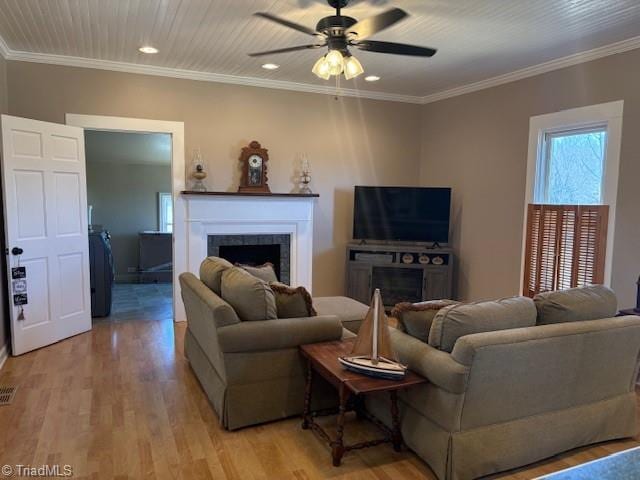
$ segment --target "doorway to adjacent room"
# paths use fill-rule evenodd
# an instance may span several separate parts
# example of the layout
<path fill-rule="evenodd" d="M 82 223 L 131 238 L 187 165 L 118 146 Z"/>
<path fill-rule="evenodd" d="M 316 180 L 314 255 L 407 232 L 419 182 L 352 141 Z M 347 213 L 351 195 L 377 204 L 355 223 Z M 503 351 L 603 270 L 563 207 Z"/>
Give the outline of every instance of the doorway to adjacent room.
<path fill-rule="evenodd" d="M 113 321 L 139 319 L 165 320 L 173 318 L 172 301 L 172 255 L 173 207 L 171 189 L 171 163 L 172 135 L 164 133 L 118 132 L 85 129 L 85 147 L 89 220 L 89 241 L 92 311 L 93 321 L 108 320 Z"/>
<path fill-rule="evenodd" d="M 186 270 L 185 218 L 184 205 L 180 193 L 184 188 L 184 123 L 119 117 L 66 114 L 67 124 L 83 127 L 85 131 L 87 161 L 88 203 L 91 207 L 91 223 L 95 232 L 102 232 L 101 246 L 102 256 L 97 255 L 96 273 L 100 271 L 100 258 L 103 265 L 101 279 L 92 278 L 96 281 L 94 296 L 98 293 L 98 280 L 108 283 L 104 276 L 113 273 L 112 310 L 107 317 L 94 316 L 94 321 L 100 318 L 111 320 L 152 319 L 183 321 L 185 317 L 177 281 L 178 273 Z M 107 249 L 105 230 L 109 232 L 113 270 L 109 272 Z M 108 179 L 118 176 L 113 182 Z"/>

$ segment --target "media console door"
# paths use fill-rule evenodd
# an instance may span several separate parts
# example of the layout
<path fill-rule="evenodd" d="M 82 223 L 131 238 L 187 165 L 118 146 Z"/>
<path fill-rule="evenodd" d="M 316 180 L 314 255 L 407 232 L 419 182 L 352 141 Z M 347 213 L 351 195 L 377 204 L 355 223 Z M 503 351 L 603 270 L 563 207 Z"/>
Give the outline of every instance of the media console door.
<path fill-rule="evenodd" d="M 350 261 L 348 267 L 347 296 L 365 304 L 370 304 L 372 294 L 371 289 L 372 266 L 367 264 L 358 264 Z"/>

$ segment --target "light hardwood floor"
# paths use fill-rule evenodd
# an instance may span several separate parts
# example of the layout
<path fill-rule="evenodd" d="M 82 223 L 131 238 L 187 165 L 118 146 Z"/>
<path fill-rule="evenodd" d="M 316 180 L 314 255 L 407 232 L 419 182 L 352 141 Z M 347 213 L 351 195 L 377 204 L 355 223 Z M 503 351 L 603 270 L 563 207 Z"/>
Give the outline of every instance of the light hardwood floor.
<path fill-rule="evenodd" d="M 309 431 L 302 431 L 297 418 L 227 433 L 219 427 L 217 419 L 183 355 L 184 324 L 174 324 L 169 320 L 130 319 L 113 322 L 97 322 L 92 331 L 17 358 L 10 358 L 0 372 L 0 385 L 17 384 L 19 389 L 12 405 L 0 407 L 0 464 L 16 465 L 67 464 L 74 468 L 74 478 L 119 479 L 298 479 L 436 479 L 427 465 L 409 451 L 395 453 L 386 445 L 347 454 L 340 468 L 332 468 L 328 448 Z M 526 479 L 581 463 L 640 444 L 639 438 L 580 449 L 538 464 L 493 478 Z M 351 419 L 347 425 L 347 436 L 354 440 L 375 433 L 369 425 Z"/>

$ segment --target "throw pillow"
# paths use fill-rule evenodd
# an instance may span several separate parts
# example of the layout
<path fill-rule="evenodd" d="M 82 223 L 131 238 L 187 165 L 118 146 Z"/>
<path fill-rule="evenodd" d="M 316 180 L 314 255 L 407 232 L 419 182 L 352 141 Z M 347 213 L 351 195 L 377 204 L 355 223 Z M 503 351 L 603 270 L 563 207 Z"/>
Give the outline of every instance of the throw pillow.
<path fill-rule="evenodd" d="M 232 268 L 234 266 L 229 262 L 222 258 L 211 256 L 205 259 L 201 264 L 199 272 L 200 279 L 207 287 L 218 295 L 221 293 L 221 282 L 222 274 L 228 269 Z"/>
<path fill-rule="evenodd" d="M 277 318 L 277 310 L 275 297 L 273 292 L 267 283 L 250 274 L 240 267 L 232 267 L 224 272 L 222 276 L 221 287 L 221 295 L 223 299 L 232 306 L 242 321 L 267 320 Z"/>
<path fill-rule="evenodd" d="M 294 288 L 279 282 L 272 282 L 269 284 L 275 296 L 278 318 L 295 318 L 316 316 L 317 314 L 313 306 L 311 296 L 307 290 L 302 286 Z"/>
<path fill-rule="evenodd" d="M 470 334 L 502 330 L 535 326 L 536 322 L 536 309 L 532 299 L 525 297 L 513 297 L 492 301 L 480 302 L 468 304 L 458 304 L 445 307 L 438 311 L 433 321 L 427 342 L 433 347 L 447 352 L 451 352 L 458 338 Z"/>
<path fill-rule="evenodd" d="M 396 304 L 390 315 L 398 320 L 398 329 L 424 342 L 428 342 L 428 337 L 432 324 L 434 318 L 439 310 L 447 306 L 459 303 L 452 300 L 434 300 L 417 303 L 413 303 L 405 302 Z"/>
<path fill-rule="evenodd" d="M 271 282 L 277 282 L 278 280 L 277 276 L 276 276 L 273 264 L 269 262 L 259 266 L 254 266 L 242 264 L 236 264 L 236 266 L 240 267 L 252 275 L 268 283 Z"/>
<path fill-rule="evenodd" d="M 606 286 L 598 285 L 584 287 L 538 294 L 533 298 L 537 309 L 537 324 L 549 324 L 600 319 L 614 317 L 617 312 L 617 300 L 614 292 Z"/>

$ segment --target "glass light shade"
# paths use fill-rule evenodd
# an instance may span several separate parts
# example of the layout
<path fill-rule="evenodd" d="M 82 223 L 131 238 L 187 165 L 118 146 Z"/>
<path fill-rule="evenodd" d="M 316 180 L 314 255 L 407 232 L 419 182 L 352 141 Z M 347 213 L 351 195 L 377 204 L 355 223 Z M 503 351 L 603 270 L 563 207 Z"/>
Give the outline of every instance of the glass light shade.
<path fill-rule="evenodd" d="M 349 80 L 358 76 L 362 74 L 364 70 L 360 62 L 353 56 L 350 56 L 345 59 L 344 64 L 344 74 L 346 79 Z"/>
<path fill-rule="evenodd" d="M 327 80 L 331 77 L 329 65 L 324 55 L 317 60 L 312 69 L 312 73 L 313 73 L 320 78 Z"/>
<path fill-rule="evenodd" d="M 343 55 L 340 51 L 336 50 L 330 50 L 328 54 L 326 55 L 325 59 L 329 66 L 329 71 L 331 75 L 339 75 L 343 72 L 344 66 L 344 59 Z"/>

